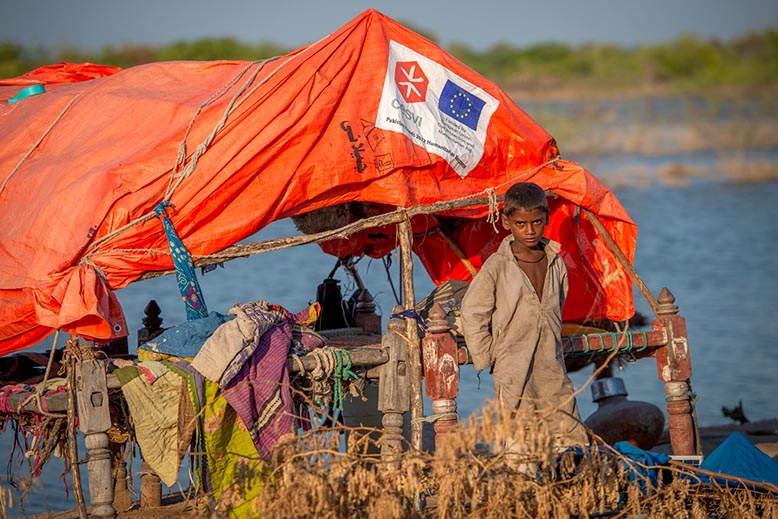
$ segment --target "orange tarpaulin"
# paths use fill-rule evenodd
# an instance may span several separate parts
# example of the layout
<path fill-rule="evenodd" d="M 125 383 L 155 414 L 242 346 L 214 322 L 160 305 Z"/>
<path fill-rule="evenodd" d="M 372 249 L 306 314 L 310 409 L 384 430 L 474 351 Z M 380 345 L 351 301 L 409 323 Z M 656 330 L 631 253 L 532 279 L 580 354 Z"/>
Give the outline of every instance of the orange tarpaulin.
<path fill-rule="evenodd" d="M 373 10 L 368 10 L 328 37 L 288 55 L 262 62 L 213 61 L 152 63 L 123 70 L 91 64 L 51 66 L 12 80 L 0 80 L 0 355 L 28 347 L 56 329 L 102 341 L 127 334 L 126 323 L 114 293 L 146 273 L 174 267 L 163 227 L 153 210 L 162 202 L 170 201 L 168 213 L 178 235 L 195 258 L 214 253 L 240 241 L 275 220 L 351 201 L 405 207 L 486 194 L 492 187 L 499 196 L 516 180 L 533 180 L 555 194 L 549 236 L 562 242 L 574 290 L 565 308 L 566 319 L 607 318 L 622 320 L 633 314 L 630 280 L 577 207 L 594 211 L 629 260 L 633 258 L 637 229 L 612 193 L 579 165 L 559 159 L 555 141 L 502 91 L 431 42 Z M 484 207 L 440 215 L 444 223 L 456 215 L 472 218 L 451 231 L 477 268 L 496 242 Z M 429 232 L 414 246 L 434 281 L 470 276 L 440 233 Z M 9 102 L 25 85 L 46 83 L 46 92 Z M 347 245 L 361 253 L 384 253 L 366 239 L 356 238 Z M 431 219 L 416 217 L 414 231 L 431 229 Z"/>

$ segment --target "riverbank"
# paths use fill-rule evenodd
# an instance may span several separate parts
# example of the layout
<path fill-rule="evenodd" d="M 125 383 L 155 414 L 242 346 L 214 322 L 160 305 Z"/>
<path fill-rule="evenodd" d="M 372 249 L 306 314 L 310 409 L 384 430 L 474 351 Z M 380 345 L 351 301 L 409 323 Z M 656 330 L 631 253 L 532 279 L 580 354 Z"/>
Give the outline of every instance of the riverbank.
<path fill-rule="evenodd" d="M 534 89 L 508 89 L 510 96 L 555 137 L 562 156 L 581 164 L 612 188 L 640 188 L 654 183 L 672 187 L 687 186 L 699 181 L 710 180 L 734 183 L 766 182 L 778 179 L 778 96 L 769 89 L 744 88 L 708 89 L 701 91 L 681 91 L 653 86 L 640 90 L 616 91 L 553 89 L 546 91 Z"/>

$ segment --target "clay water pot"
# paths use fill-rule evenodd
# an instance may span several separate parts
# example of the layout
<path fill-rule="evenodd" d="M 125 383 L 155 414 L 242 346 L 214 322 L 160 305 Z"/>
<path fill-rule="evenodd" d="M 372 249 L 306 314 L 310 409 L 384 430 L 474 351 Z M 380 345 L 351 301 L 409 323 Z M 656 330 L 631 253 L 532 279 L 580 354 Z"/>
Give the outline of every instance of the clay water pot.
<path fill-rule="evenodd" d="M 595 380 L 591 387 L 593 401 L 598 404 L 598 409 L 585 420 L 584 424 L 610 445 L 620 441 L 626 441 L 643 450 L 650 450 L 659 439 L 664 428 L 665 419 L 664 414 L 660 408 L 647 402 L 628 400 L 626 388 L 623 379 L 618 377 L 606 377 Z"/>

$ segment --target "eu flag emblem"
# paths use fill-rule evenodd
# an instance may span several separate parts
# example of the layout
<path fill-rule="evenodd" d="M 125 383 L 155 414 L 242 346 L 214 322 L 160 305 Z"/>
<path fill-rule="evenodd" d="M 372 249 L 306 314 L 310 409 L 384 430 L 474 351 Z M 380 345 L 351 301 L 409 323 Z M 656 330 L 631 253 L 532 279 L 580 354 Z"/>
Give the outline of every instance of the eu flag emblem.
<path fill-rule="evenodd" d="M 485 105 L 485 101 L 457 85 L 450 80 L 447 80 L 440 97 L 439 102 L 439 107 L 440 111 L 460 122 L 464 124 L 473 130 L 477 130 L 478 123 L 482 110 Z"/>

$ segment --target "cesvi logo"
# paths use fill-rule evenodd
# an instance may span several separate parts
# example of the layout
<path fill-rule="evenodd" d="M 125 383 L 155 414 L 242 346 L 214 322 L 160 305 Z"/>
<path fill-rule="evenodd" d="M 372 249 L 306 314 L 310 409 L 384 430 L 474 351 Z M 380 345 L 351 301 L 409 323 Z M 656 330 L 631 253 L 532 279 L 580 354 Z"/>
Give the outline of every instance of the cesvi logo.
<path fill-rule="evenodd" d="M 403 99 L 408 103 L 425 102 L 429 81 L 417 61 L 409 61 L 407 62 L 396 62 L 394 81 Z"/>

